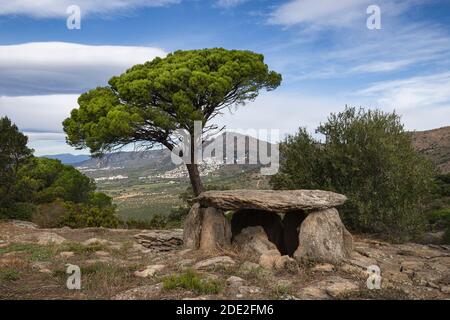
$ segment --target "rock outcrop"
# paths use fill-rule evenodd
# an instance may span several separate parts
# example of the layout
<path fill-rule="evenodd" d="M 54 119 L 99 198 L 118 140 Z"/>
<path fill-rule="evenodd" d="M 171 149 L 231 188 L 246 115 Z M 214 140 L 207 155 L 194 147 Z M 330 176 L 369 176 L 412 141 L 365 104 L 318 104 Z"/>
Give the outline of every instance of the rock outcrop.
<path fill-rule="evenodd" d="M 135 236 L 136 241 L 143 246 L 157 252 L 170 251 L 170 250 L 179 249 L 183 244 L 183 229 L 173 229 L 171 230 L 149 230 L 143 233 L 140 233 Z"/>

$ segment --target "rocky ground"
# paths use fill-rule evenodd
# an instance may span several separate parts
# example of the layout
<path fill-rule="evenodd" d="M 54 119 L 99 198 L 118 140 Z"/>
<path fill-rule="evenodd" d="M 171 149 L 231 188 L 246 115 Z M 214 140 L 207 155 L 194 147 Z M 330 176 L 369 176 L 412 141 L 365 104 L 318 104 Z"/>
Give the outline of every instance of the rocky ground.
<path fill-rule="evenodd" d="M 325 264 L 299 265 L 289 263 L 288 267 L 267 269 L 234 250 L 222 251 L 207 255 L 181 248 L 181 230 L 143 232 L 139 230 L 83 229 L 39 229 L 30 223 L 16 222 L 0 222 L 0 299 L 450 299 L 450 246 L 436 245 L 405 244 L 397 245 L 355 236 L 353 257 L 338 265 Z M 68 290 L 66 286 L 68 263 L 81 267 L 82 290 Z M 366 283 L 368 277 L 367 266 L 378 265 L 382 276 L 381 289 L 368 290 Z"/>

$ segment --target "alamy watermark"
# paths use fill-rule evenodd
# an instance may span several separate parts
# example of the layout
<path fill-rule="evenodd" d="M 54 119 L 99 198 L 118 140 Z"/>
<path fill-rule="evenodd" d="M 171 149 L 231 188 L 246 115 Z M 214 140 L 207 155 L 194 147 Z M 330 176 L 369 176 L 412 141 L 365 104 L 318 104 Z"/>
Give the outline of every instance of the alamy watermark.
<path fill-rule="evenodd" d="M 192 135 L 186 130 L 179 129 L 173 132 L 179 142 L 176 147 L 172 150 L 171 155 L 172 162 L 177 165 L 184 164 L 198 164 L 207 159 L 214 159 L 216 163 L 227 164 L 262 164 L 261 175 L 273 175 L 277 173 L 279 168 L 279 144 L 273 141 L 279 141 L 280 133 L 278 129 L 249 129 L 245 130 L 239 129 L 233 129 L 233 131 L 218 135 L 209 143 L 204 144 L 203 138 L 202 121 L 194 121 L 194 134 Z"/>
<path fill-rule="evenodd" d="M 377 30 L 381 29 L 381 10 L 379 6 L 377 5 L 371 5 L 367 7 L 366 13 L 370 15 L 367 19 L 366 24 L 368 29 L 371 30 Z"/>
<path fill-rule="evenodd" d="M 66 12 L 68 15 L 66 22 L 67 29 L 72 30 L 78 29 L 77 30 L 81 29 L 81 8 L 77 5 L 71 5 L 67 8 Z"/>
<path fill-rule="evenodd" d="M 375 265 L 371 265 L 367 267 L 367 272 L 369 276 L 366 281 L 367 288 L 370 290 L 379 289 L 381 289 L 381 283 L 382 279 L 381 274 L 381 270 L 379 266 Z"/>
<path fill-rule="evenodd" d="M 69 290 L 80 290 L 81 288 L 81 270 L 79 266 L 70 264 L 65 265 L 67 266 L 66 273 L 69 274 L 68 279 L 67 277 L 66 285 Z"/>

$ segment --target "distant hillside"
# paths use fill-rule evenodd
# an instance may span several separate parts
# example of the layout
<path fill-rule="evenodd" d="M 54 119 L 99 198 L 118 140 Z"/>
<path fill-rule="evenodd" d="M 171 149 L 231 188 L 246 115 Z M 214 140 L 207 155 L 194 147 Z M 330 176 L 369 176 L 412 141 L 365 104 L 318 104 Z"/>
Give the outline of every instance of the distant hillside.
<path fill-rule="evenodd" d="M 47 155 L 41 156 L 47 158 L 60 160 L 62 163 L 67 164 L 74 164 L 82 162 L 87 160 L 91 158 L 90 157 L 89 155 L 81 155 L 63 154 L 57 154 L 53 155 Z"/>
<path fill-rule="evenodd" d="M 416 150 L 421 153 L 428 157 L 430 160 L 434 162 L 442 173 L 446 173 L 450 172 L 450 126 L 440 128 L 426 131 L 417 131 L 412 133 L 413 141 L 413 145 Z"/>
<path fill-rule="evenodd" d="M 94 178 L 101 178 L 118 175 L 129 178 L 135 177 L 160 176 L 164 173 L 172 171 L 178 167 L 172 162 L 170 152 L 166 149 L 155 149 L 155 150 L 124 152 L 119 152 L 107 154 L 100 158 L 94 158 L 74 164 L 79 170 Z M 223 133 L 224 138 L 221 146 L 218 138 L 205 143 L 204 153 L 208 149 L 212 150 L 223 149 L 224 159 L 231 157 L 233 162 L 244 161 L 248 162 L 248 154 L 257 154 L 258 146 L 258 139 L 240 134 L 234 133 Z M 227 171 L 231 170 L 254 169 L 255 165 L 237 164 L 231 166 L 227 166 Z M 205 164 L 206 167 L 210 166 L 214 167 L 212 171 L 206 168 L 208 172 L 219 170 L 222 166 L 218 165 L 218 161 L 208 159 Z M 236 145 L 245 152 L 238 154 L 235 147 Z M 216 153 L 213 150 L 212 157 L 216 157 Z M 234 141 L 230 137 L 231 134 L 235 137 Z M 211 157 L 210 153 L 203 157 Z M 180 166 L 180 170 L 184 170 L 184 166 Z M 173 172 L 177 175 L 179 170 Z M 268 142 L 264 142 L 267 148 Z"/>

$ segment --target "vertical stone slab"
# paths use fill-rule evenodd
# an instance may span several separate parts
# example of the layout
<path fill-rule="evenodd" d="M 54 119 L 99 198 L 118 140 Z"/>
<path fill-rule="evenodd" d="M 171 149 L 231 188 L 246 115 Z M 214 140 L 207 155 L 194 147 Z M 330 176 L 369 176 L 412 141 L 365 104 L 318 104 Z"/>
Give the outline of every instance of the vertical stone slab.
<path fill-rule="evenodd" d="M 327 262 L 335 264 L 339 264 L 343 260 L 351 253 L 352 247 L 352 239 L 350 234 L 346 229 L 342 222 L 336 209 L 333 208 L 324 210 L 312 212 L 307 216 L 301 225 L 299 236 L 299 246 L 294 254 L 294 258 L 303 262 Z"/>
<path fill-rule="evenodd" d="M 229 222 L 224 215 L 222 210 L 211 207 L 205 208 L 207 209 L 202 209 L 203 213 L 202 226 L 201 230 L 200 245 L 201 250 L 209 251 L 213 251 L 220 248 L 228 247 L 231 243 L 231 228 Z"/>
<path fill-rule="evenodd" d="M 183 243 L 185 248 L 193 249 L 195 250 L 199 248 L 202 228 L 202 221 L 203 219 L 202 210 L 199 203 L 195 203 L 190 210 L 186 218 L 184 223 L 183 234 Z"/>

